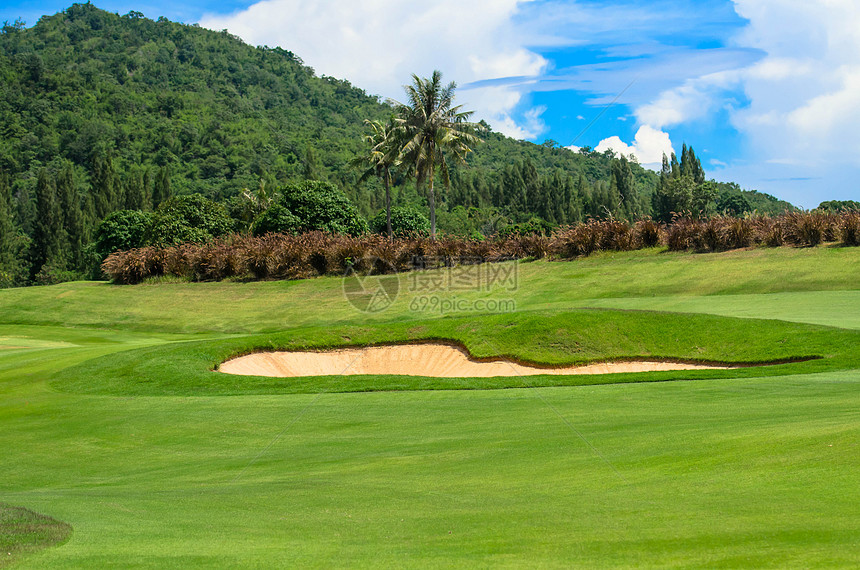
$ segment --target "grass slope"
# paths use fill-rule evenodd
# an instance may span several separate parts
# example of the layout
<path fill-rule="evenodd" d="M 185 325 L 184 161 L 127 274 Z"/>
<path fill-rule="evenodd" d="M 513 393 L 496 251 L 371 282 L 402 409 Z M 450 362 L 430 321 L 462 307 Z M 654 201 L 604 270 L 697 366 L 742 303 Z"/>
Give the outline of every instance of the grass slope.
<path fill-rule="evenodd" d="M 433 389 L 476 389 L 596 384 L 622 382 L 766 376 L 860 368 L 860 332 L 773 321 L 748 321 L 708 315 L 688 315 L 607 310 L 580 310 L 566 313 L 534 312 L 404 322 L 377 325 L 303 328 L 283 333 L 250 336 L 214 342 L 175 343 L 105 356 L 62 371 L 52 385 L 61 390 L 82 393 L 124 395 L 221 395 Z M 567 365 L 603 361 L 644 359 L 742 363 L 782 362 L 816 357 L 821 359 L 760 368 L 567 376 L 540 376 L 454 379 L 387 376 L 339 376 L 292 378 L 263 378 L 228 375 L 212 371 L 222 362 L 235 356 L 259 351 L 321 349 L 342 346 L 360 346 L 442 339 L 464 345 L 477 358 L 503 357 L 538 364 Z"/>
<path fill-rule="evenodd" d="M 579 567 L 848 568 L 860 566 L 860 526 L 855 507 L 860 478 L 857 341 L 856 252 L 819 248 L 695 256 L 654 252 L 601 256 L 579 262 L 522 264 L 518 291 L 487 294 L 515 296 L 520 310 L 512 314 L 435 316 L 408 310 L 408 293 L 386 312 L 365 320 L 341 300 L 337 279 L 289 283 L 111 286 L 87 283 L 0 293 L 0 347 L 0 369 L 0 500 L 68 522 L 76 531 L 61 548 L 42 550 L 19 560 L 21 568 L 153 568 L 313 566 Z M 226 354 L 268 346 L 327 345 L 435 337 L 460 339 L 477 355 L 508 354 L 548 363 L 638 354 L 744 359 L 813 353 L 826 358 L 810 362 L 742 370 L 696 382 L 649 382 L 498 390 L 339 392 L 343 384 L 312 393 L 284 394 L 283 386 L 247 388 L 252 379 L 211 374 L 208 367 Z M 682 315 L 632 311 L 572 310 L 605 299 L 670 299 L 677 294 L 695 312 L 717 311 L 730 316 Z M 840 328 L 789 322 L 811 318 L 795 304 L 829 290 L 819 319 Z M 354 377 L 372 390 L 398 379 Z"/>
<path fill-rule="evenodd" d="M 49 287 L 0 290 L 0 324 L 29 324 L 96 327 L 127 331 L 250 333 L 278 331 L 291 327 L 407 320 L 437 317 L 440 311 L 414 310 L 414 301 L 437 293 L 415 289 L 412 274 L 400 275 L 400 295 L 387 311 L 371 315 L 360 313 L 344 301 L 342 280 L 333 276 L 301 281 L 241 283 L 168 283 L 155 285 L 119 286 L 93 282 L 68 283 Z M 442 291 L 440 295 L 468 301 L 513 299 L 518 310 L 565 309 L 595 305 L 601 299 L 678 296 L 712 297 L 721 295 L 824 291 L 860 291 L 860 248 L 820 248 L 801 249 L 783 248 L 749 250 L 696 255 L 655 250 L 603 254 L 570 262 L 535 262 L 518 264 L 516 288 L 498 287 L 488 291 Z M 761 316 L 780 318 L 773 313 Z"/>

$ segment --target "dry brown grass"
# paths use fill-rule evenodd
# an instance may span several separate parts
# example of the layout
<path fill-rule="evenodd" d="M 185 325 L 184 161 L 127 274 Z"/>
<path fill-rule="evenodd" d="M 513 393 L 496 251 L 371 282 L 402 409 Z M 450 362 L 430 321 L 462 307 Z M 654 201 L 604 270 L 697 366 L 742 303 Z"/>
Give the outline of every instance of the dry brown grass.
<path fill-rule="evenodd" d="M 151 277 L 168 276 L 195 281 L 215 281 L 232 278 L 253 280 L 306 278 L 317 275 L 341 275 L 348 271 L 384 273 L 405 271 L 424 266 L 436 267 L 516 259 L 571 258 L 586 256 L 599 251 L 627 251 L 664 244 L 672 251 L 723 251 L 760 245 L 775 247 L 783 245 L 810 246 L 841 240 L 845 245 L 856 246 L 860 240 L 860 212 L 827 213 L 814 211 L 789 213 L 779 217 L 757 216 L 745 218 L 718 216 L 707 219 L 678 218 L 666 227 L 648 219 L 632 225 L 618 220 L 596 221 L 558 228 L 552 235 L 518 234 L 499 239 L 478 240 L 446 236 L 434 240 L 420 236 L 401 237 L 391 240 L 377 234 L 354 237 L 314 232 L 298 235 L 269 234 L 261 237 L 233 235 L 205 244 L 185 244 L 164 248 L 153 246 L 111 254 L 101 267 L 114 283 L 134 284 Z M 427 264 L 415 262 L 426 259 Z"/>

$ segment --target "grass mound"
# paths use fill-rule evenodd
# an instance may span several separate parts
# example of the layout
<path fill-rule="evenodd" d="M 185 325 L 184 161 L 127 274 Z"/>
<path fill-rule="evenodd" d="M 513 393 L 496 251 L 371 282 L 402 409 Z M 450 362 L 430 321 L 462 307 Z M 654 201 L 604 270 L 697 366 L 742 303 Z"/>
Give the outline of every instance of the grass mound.
<path fill-rule="evenodd" d="M 474 317 L 462 317 L 359 326 L 305 327 L 279 333 L 143 348 L 91 360 L 58 373 L 53 384 L 60 390 L 79 393 L 125 395 L 222 395 L 458 389 L 486 389 L 757 376 L 819 372 L 856 367 L 860 359 L 860 332 L 786 322 L 710 316 L 599 309 L 584 309 L 559 313 L 540 311 Z M 227 375 L 214 371 L 225 360 L 254 352 L 312 350 L 418 342 L 445 341 L 460 344 L 476 359 L 499 358 L 551 366 L 563 366 L 613 361 L 638 360 L 741 364 L 785 362 L 764 368 L 626 373 L 603 376 L 552 376 L 548 375 L 477 378 L 437 378 L 413 376 L 322 376 L 285 379 Z"/>
<path fill-rule="evenodd" d="M 62 544 L 69 539 L 73 528 L 67 524 L 47 516 L 36 513 L 25 508 L 0 503 L 0 567 L 7 567 L 26 555 L 43 549 Z"/>

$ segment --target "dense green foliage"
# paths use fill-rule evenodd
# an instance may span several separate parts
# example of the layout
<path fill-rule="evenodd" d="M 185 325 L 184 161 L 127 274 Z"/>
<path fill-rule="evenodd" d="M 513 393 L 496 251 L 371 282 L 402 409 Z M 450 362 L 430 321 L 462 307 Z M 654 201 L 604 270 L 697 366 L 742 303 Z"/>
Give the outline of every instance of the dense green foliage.
<path fill-rule="evenodd" d="M 234 225 L 223 206 L 200 195 L 189 195 L 166 199 L 153 214 L 151 224 L 146 233 L 146 243 L 158 245 L 174 245 L 189 242 L 205 242 L 226 234 L 232 231 Z"/>
<path fill-rule="evenodd" d="M 303 232 L 322 231 L 334 234 L 345 234 L 356 236 L 368 232 L 367 222 L 358 213 L 355 207 L 346 196 L 330 183 L 309 180 L 301 183 L 288 184 L 279 190 L 279 204 L 296 217 L 300 224 L 298 230 Z"/>
<path fill-rule="evenodd" d="M 427 217 L 419 211 L 413 207 L 393 207 L 390 212 L 392 231 L 394 236 L 401 237 L 411 235 L 429 235 L 430 223 Z M 380 234 L 387 234 L 387 218 L 385 210 L 380 210 L 380 212 L 369 220 L 369 227 L 372 232 Z"/>
<path fill-rule="evenodd" d="M 254 220 L 252 227 L 252 233 L 256 236 L 261 236 L 271 233 L 294 234 L 300 230 L 301 224 L 301 220 L 291 213 L 286 207 L 279 203 L 274 203 L 265 210 L 259 217 Z"/>
<path fill-rule="evenodd" d="M 829 211 L 844 211 L 849 210 L 860 211 L 860 202 L 849 200 L 840 201 L 838 200 L 827 201 L 821 202 L 817 209 Z"/>
<path fill-rule="evenodd" d="M 198 193 L 224 204 L 244 232 L 265 208 L 248 209 L 241 198 L 249 189 L 272 188 L 311 179 L 328 181 L 344 193 L 364 219 L 385 207 L 384 177 L 360 182 L 362 171 L 354 167 L 354 159 L 361 154 L 365 120 L 387 121 L 395 109 L 342 80 L 317 76 L 297 55 L 279 48 L 251 47 L 229 34 L 144 17 L 137 11 L 121 16 L 78 3 L 59 14 L 44 17 L 32 28 L 7 23 L 0 34 L 0 286 L 40 281 L 39 275 L 97 275 L 98 260 L 92 246 L 98 223 L 115 210 L 150 211 L 172 196 Z M 487 236 L 489 229 L 538 217 L 552 224 L 574 223 L 589 218 L 628 218 L 648 214 L 658 175 L 610 152 L 579 151 L 513 140 L 486 129 L 465 166 L 454 161 L 438 164 L 450 174 L 450 187 L 438 186 L 436 205 L 440 232 Z M 403 172 L 392 172 L 390 193 L 393 206 L 415 206 L 427 211 L 426 183 L 418 189 Z M 765 195 L 743 194 L 759 213 L 788 206 Z M 175 231 L 171 238 L 203 238 L 200 232 Z M 741 192 L 739 188 L 717 184 L 718 192 Z"/>
<path fill-rule="evenodd" d="M 99 225 L 95 233 L 95 248 L 100 257 L 105 258 L 112 252 L 137 248 L 147 244 L 146 235 L 152 223 L 152 214 L 134 210 L 118 210 L 108 215 Z"/>

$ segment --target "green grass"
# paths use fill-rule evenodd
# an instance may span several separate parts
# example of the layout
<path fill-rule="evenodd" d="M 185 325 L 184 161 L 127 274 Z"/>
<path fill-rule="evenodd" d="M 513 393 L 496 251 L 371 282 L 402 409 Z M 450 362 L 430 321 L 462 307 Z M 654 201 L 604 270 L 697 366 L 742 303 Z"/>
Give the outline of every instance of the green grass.
<path fill-rule="evenodd" d="M 860 368 L 860 332 L 775 321 L 746 321 L 716 316 L 600 310 L 580 310 L 566 313 L 530 312 L 485 316 L 480 319 L 465 317 L 356 326 L 302 328 L 283 333 L 249 336 L 224 340 L 160 345 L 94 359 L 62 371 L 51 384 L 59 390 L 82 393 L 124 395 L 224 395 L 434 389 L 477 389 L 574 385 L 688 379 L 756 377 Z M 810 361 L 786 363 L 762 368 L 567 376 L 552 375 L 454 379 L 388 376 L 337 376 L 294 378 L 263 378 L 228 375 L 213 371 L 223 360 L 258 351 L 321 349 L 343 346 L 361 346 L 429 340 L 456 341 L 477 358 L 504 357 L 519 361 L 555 365 L 568 365 L 604 361 L 648 359 L 713 363 L 766 363 L 818 358 Z"/>
<path fill-rule="evenodd" d="M 674 296 L 617 298 L 588 300 L 587 304 L 593 307 L 712 314 L 735 317 L 770 318 L 860 330 L 860 290 L 848 291 L 789 292 L 762 294 L 745 294 L 710 296 Z"/>
<path fill-rule="evenodd" d="M 70 283 L 40 288 L 0 290 L 0 324 L 13 324 L 98 327 L 125 331 L 191 333 L 250 333 L 279 331 L 290 327 L 423 319 L 439 316 L 438 312 L 410 310 L 412 300 L 429 294 L 425 291 L 411 291 L 411 274 L 402 274 L 399 298 L 390 309 L 370 316 L 360 312 L 344 301 L 342 279 L 329 277 L 298 281 L 238 283 L 172 283 L 131 286 L 120 286 L 91 282 Z M 664 252 L 657 250 L 603 254 L 570 262 L 519 262 L 516 291 L 501 286 L 490 291 L 461 291 L 450 293 L 460 299 L 513 299 L 518 310 L 565 309 L 594 305 L 597 299 L 663 296 L 701 296 L 822 291 L 860 291 L 860 248 L 820 248 L 803 249 L 779 248 L 696 255 Z"/>
<path fill-rule="evenodd" d="M 856 515 L 860 457 L 857 250 L 817 247 L 678 256 L 655 251 L 608 255 L 570 263 L 522 263 L 518 290 L 471 294 L 516 298 L 518 312 L 498 315 L 463 314 L 444 316 L 410 311 L 408 291 L 390 310 L 366 319 L 342 300 L 336 278 L 287 283 L 160 284 L 124 287 L 85 283 L 0 292 L 0 347 L 0 370 L 0 502 L 25 507 L 71 525 L 75 532 L 65 544 L 16 558 L 19 568 L 137 567 L 142 568 L 330 566 L 834 568 L 860 565 L 860 520 Z M 564 377 L 492 380 L 374 377 L 278 380 L 219 375 L 209 368 L 229 355 L 267 347 L 322 347 L 430 338 L 458 339 L 479 357 L 501 354 L 552 364 L 640 356 L 704 360 L 766 360 L 818 354 L 819 360 L 760 368 L 606 376 L 593 385 L 535 387 Z M 622 310 L 618 308 L 687 311 L 683 314 Z M 603 301 L 614 310 L 585 310 Z"/>

